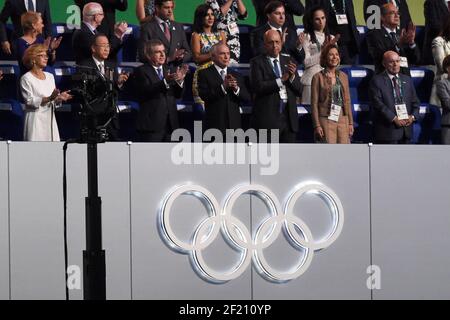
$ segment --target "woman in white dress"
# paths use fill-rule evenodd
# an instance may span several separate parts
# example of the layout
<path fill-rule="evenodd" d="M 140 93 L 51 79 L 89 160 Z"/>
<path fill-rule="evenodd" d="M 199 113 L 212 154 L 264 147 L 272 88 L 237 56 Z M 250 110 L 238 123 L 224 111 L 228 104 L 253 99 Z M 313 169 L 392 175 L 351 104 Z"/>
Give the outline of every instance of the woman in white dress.
<path fill-rule="evenodd" d="M 335 37 L 329 33 L 327 26 L 327 18 L 324 7 L 316 6 L 306 13 L 304 17 L 304 31 L 299 38 L 300 44 L 303 48 L 305 55 L 304 63 L 305 69 L 300 81 L 303 85 L 301 103 L 307 105 L 311 104 L 311 82 L 314 75 L 322 70 L 320 62 L 321 49 L 328 44 L 332 45 L 336 44 L 339 39 L 339 34 Z"/>
<path fill-rule="evenodd" d="M 25 104 L 24 141 L 60 141 L 57 123 L 55 117 L 55 108 L 63 102 L 72 98 L 68 91 L 60 93 L 56 88 L 53 75 L 44 71 L 48 61 L 47 51 L 48 51 L 47 45 L 37 44 L 31 46 L 24 52 L 23 63 L 30 71 L 23 75 L 20 81 L 20 88 Z"/>
<path fill-rule="evenodd" d="M 436 67 L 436 72 L 432 89 L 430 100 L 430 104 L 441 106 L 441 102 L 437 95 L 436 90 L 436 83 L 442 79 L 444 79 L 447 77 L 446 70 L 444 70 L 442 66 L 444 58 L 450 54 L 450 18 L 441 31 L 440 35 L 432 41 L 432 52 Z"/>

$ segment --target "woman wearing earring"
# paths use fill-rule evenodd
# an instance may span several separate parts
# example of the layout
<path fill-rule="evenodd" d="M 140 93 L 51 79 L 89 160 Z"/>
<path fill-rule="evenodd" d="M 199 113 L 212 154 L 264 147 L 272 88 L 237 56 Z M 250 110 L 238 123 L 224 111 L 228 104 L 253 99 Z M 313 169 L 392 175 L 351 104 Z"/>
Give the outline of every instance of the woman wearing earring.
<path fill-rule="evenodd" d="M 226 44 L 226 34 L 222 31 L 218 32 L 215 17 L 212 9 L 207 4 L 203 4 L 198 6 L 195 12 L 191 42 L 191 46 L 193 55 L 193 59 L 197 66 L 196 70 L 193 77 L 193 85 L 192 87 L 194 102 L 198 104 L 204 105 L 204 103 L 201 99 L 198 92 L 198 72 L 203 69 L 205 69 L 212 65 L 212 61 L 211 52 L 212 48 L 215 44 L 222 43 Z"/>
<path fill-rule="evenodd" d="M 68 91 L 60 93 L 56 88 L 54 78 L 52 74 L 44 71 L 48 61 L 47 46 L 40 44 L 35 44 L 26 49 L 23 58 L 23 64 L 31 70 L 24 74 L 20 81 L 20 87 L 25 105 L 24 138 L 25 141 L 60 141 L 57 123 L 55 117 L 55 108 L 61 105 L 61 103 L 72 98 Z"/>
<path fill-rule="evenodd" d="M 337 69 L 340 63 L 340 57 L 337 45 L 329 45 L 322 49 L 320 59 L 320 64 L 324 69 L 313 76 L 311 90 L 311 101 L 313 124 L 315 136 L 317 142 L 333 143 L 350 143 L 350 138 L 353 134 L 354 129 L 353 124 L 352 112 L 350 104 L 350 98 L 348 80 L 347 75 Z"/>
<path fill-rule="evenodd" d="M 43 20 L 40 13 L 29 11 L 22 14 L 21 19 L 21 23 L 24 34 L 21 38 L 17 39 L 17 59 L 19 63 L 21 74 L 28 72 L 27 68 L 23 65 L 22 60 L 25 50 L 30 46 L 34 44 L 44 44 L 46 45 L 49 57 L 49 65 L 51 65 L 55 62 L 56 58 L 56 50 L 59 46 L 63 37 L 55 38 L 50 38 L 44 39 L 42 35 L 43 29 L 44 27 Z"/>

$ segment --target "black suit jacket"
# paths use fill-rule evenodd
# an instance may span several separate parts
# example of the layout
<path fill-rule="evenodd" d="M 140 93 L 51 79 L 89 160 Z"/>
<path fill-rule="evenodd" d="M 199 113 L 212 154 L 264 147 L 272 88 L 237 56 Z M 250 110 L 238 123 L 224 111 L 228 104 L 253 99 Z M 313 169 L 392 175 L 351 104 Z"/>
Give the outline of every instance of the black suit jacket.
<path fill-rule="evenodd" d="M 348 18 L 349 27 L 347 36 L 351 41 L 345 45 L 351 45 L 352 50 L 355 54 L 359 52 L 359 33 L 357 29 L 356 17 L 355 16 L 353 2 L 352 0 L 343 0 L 345 1 L 347 20 Z M 340 32 L 337 32 L 337 28 L 338 24 L 334 15 L 330 0 L 306 0 L 305 6 L 307 11 L 315 6 L 319 5 L 326 10 L 326 14 L 328 18 L 327 23 L 328 28 L 331 34 L 335 35 Z M 341 34 L 341 39 L 343 38 Z M 334 1 L 337 2 L 337 0 Z"/>
<path fill-rule="evenodd" d="M 372 30 L 367 34 L 367 38 L 368 50 L 374 62 L 376 74 L 385 70 L 382 64 L 383 56 L 386 51 L 395 51 L 401 56 L 407 57 L 409 66 L 419 63 L 420 57 L 420 51 L 417 45 L 412 49 L 407 45 L 397 48 L 392 38 L 382 25 L 382 28 L 377 30 L 377 29 Z M 410 75 L 409 68 L 405 68 L 401 67 L 401 73 L 408 75 Z M 397 30 L 397 40 L 400 36 L 400 30 Z"/>
<path fill-rule="evenodd" d="M 102 6 L 104 13 L 104 18 L 101 25 L 99 26 L 98 31 L 108 36 L 109 37 L 114 35 L 114 26 L 116 22 L 116 10 L 122 11 L 126 11 L 128 6 L 128 0 L 94 0 Z M 81 8 L 81 13 L 85 4 L 93 0 L 75 0 L 75 3 Z"/>
<path fill-rule="evenodd" d="M 81 24 L 81 28 L 75 31 L 72 38 L 72 47 L 74 51 L 75 60 L 78 65 L 81 61 L 91 58 L 92 54 L 91 46 L 95 38 L 95 36 L 86 24 L 82 22 Z M 114 60 L 116 59 L 117 52 L 119 51 L 122 45 L 121 40 L 114 35 L 108 37 L 111 48 L 110 47 L 110 52 L 109 59 Z"/>
<path fill-rule="evenodd" d="M 424 4 L 425 26 L 425 35 L 422 54 L 422 62 L 425 64 L 434 64 L 434 60 L 432 55 L 431 46 L 433 39 L 437 37 L 447 21 L 450 19 L 449 11 L 447 6 L 445 0 L 426 0 Z"/>
<path fill-rule="evenodd" d="M 285 27 L 291 28 L 296 30 L 296 26 L 295 21 L 293 16 L 301 16 L 305 13 L 305 9 L 303 5 L 300 0 L 280 0 L 285 6 L 286 18 Z M 272 0 L 252 0 L 253 5 L 254 5 L 257 17 L 256 26 L 264 25 L 267 21 L 267 17 L 264 13 L 265 6 Z"/>
<path fill-rule="evenodd" d="M 228 89 L 226 95 L 222 89 L 223 81 L 214 64 L 208 68 L 201 70 L 198 74 L 198 85 L 199 95 L 205 103 L 205 110 L 206 116 L 205 120 L 207 128 L 215 128 L 220 130 L 223 132 L 227 129 L 236 129 L 241 128 L 241 117 L 239 108 L 244 101 L 249 101 L 250 97 L 244 81 L 240 74 L 228 68 L 227 72 L 232 75 L 237 79 L 240 90 L 238 97 L 235 95 L 231 89 Z"/>
<path fill-rule="evenodd" d="M 191 52 L 190 47 L 187 41 L 185 32 L 182 24 L 175 22 L 171 22 L 170 25 L 171 39 L 170 44 L 156 19 L 152 19 L 152 20 L 140 26 L 139 54 L 139 58 L 141 62 L 145 63 L 147 60 L 144 53 L 144 46 L 146 42 L 152 39 L 159 39 L 164 45 L 166 49 L 166 53 L 167 57 L 172 57 L 174 54 L 176 49 L 185 49 L 185 54 L 183 62 L 187 62 L 191 60 Z"/>
<path fill-rule="evenodd" d="M 382 73 L 374 76 L 371 81 L 369 91 L 370 89 L 371 105 L 374 116 L 375 140 L 394 141 L 401 140 L 404 135 L 409 138 L 412 138 L 412 125 L 405 127 L 397 127 L 392 121 L 396 115 L 392 81 L 390 79 L 387 72 Z M 409 115 L 413 115 L 417 120 L 419 117 L 419 113 L 420 103 L 416 94 L 412 79 L 408 76 L 402 74 L 398 74 L 402 83 L 404 99 Z"/>
<path fill-rule="evenodd" d="M 177 110 L 176 99 L 181 98 L 183 90 L 177 83 L 169 83 L 170 87 L 167 89 L 163 80 L 160 80 L 153 66 L 147 63 L 137 68 L 133 74 L 133 87 L 136 93 L 140 106 L 136 126 L 137 132 L 153 132 L 164 131 L 168 120 L 173 130 L 179 128 L 179 123 Z M 168 73 L 168 68 L 164 64 L 163 69 L 164 74 Z"/>
<path fill-rule="evenodd" d="M 4 6 L 0 14 L 0 42 L 7 41 L 6 24 L 10 17 L 13 24 L 14 31 L 10 40 L 14 40 L 24 35 L 23 34 L 21 23 L 21 15 L 26 12 L 26 8 L 23 0 L 5 0 Z M 48 0 L 36 0 L 36 6 L 35 11 L 41 13 L 41 14 L 45 28 L 44 31 L 44 37 L 52 36 L 52 23 L 49 4 Z"/>
<path fill-rule="evenodd" d="M 280 104 L 279 88 L 276 81 L 276 77 L 268 57 L 265 55 L 261 55 L 254 58 L 250 62 L 250 78 L 253 96 L 253 119 L 256 129 L 279 129 L 279 120 L 280 114 L 279 110 Z M 298 117 L 296 101 L 296 96 L 301 96 L 302 88 L 300 78 L 297 74 L 293 82 L 288 81 L 285 83 L 288 96 L 287 108 L 288 122 L 292 131 L 298 132 Z M 285 65 L 289 63 L 290 57 L 285 56 L 280 54 L 280 63 L 283 73 L 286 71 Z"/>
<path fill-rule="evenodd" d="M 407 28 L 408 24 L 412 21 L 409 10 L 408 5 L 406 0 L 396 0 L 398 7 L 400 15 L 400 28 L 403 29 L 403 28 Z M 387 3 L 387 1 L 385 0 L 364 0 L 363 8 L 364 10 L 364 18 L 367 23 L 367 19 L 371 16 L 365 11 L 367 11 L 367 7 L 372 5 L 376 5 L 380 7 Z"/>
<path fill-rule="evenodd" d="M 305 55 L 304 50 L 297 51 L 297 34 L 295 29 L 288 29 L 285 43 L 283 44 L 282 51 L 283 53 L 288 54 L 299 64 L 303 64 Z M 270 25 L 267 23 L 254 29 L 251 33 L 251 45 L 253 53 L 253 57 L 261 54 L 265 54 L 264 41 L 264 35 L 267 31 L 271 29 Z M 283 30 L 285 29 L 283 26 Z"/>

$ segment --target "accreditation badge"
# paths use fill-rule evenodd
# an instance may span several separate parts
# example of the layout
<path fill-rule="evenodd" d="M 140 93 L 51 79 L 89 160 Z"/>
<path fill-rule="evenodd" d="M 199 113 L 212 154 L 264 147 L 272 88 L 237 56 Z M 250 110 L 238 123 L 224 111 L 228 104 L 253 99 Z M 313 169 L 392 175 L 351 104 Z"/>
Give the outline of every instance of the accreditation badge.
<path fill-rule="evenodd" d="M 407 57 L 400 56 L 400 67 L 409 68 L 408 60 Z"/>
<path fill-rule="evenodd" d="M 239 28 L 236 22 L 231 22 L 233 23 L 228 24 L 228 28 L 230 35 L 235 35 L 239 33 Z"/>
<path fill-rule="evenodd" d="M 409 116 L 407 111 L 406 104 L 396 104 L 395 107 L 396 112 L 398 120 L 405 120 L 409 119 Z"/>
<path fill-rule="evenodd" d="M 348 19 L 346 14 L 337 14 L 336 16 L 336 20 L 338 25 L 347 25 L 348 23 Z"/>
<path fill-rule="evenodd" d="M 328 120 L 335 121 L 333 122 L 338 122 L 342 107 L 339 105 L 335 104 L 331 104 L 330 114 L 328 118 Z"/>

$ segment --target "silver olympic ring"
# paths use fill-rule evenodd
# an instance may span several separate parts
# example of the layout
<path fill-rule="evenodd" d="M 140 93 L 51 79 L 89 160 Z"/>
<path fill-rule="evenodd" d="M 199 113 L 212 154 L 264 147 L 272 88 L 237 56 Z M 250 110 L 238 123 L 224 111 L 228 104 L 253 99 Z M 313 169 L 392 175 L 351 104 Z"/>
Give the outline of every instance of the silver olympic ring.
<path fill-rule="evenodd" d="M 315 251 L 319 251 L 331 245 L 339 236 L 342 230 L 344 222 L 344 211 L 341 201 L 334 191 L 320 183 L 312 182 L 298 186 L 288 198 L 283 209 L 274 193 L 266 187 L 261 185 L 240 185 L 229 193 L 222 207 L 212 193 L 200 185 L 184 185 L 175 187 L 165 197 L 161 206 L 158 217 L 160 230 L 166 243 L 175 250 L 184 254 L 189 254 L 200 276 L 209 281 L 220 283 L 237 278 L 246 270 L 253 260 L 258 271 L 264 278 L 274 282 L 284 282 L 295 279 L 303 274 L 310 265 Z M 169 222 L 170 213 L 175 200 L 183 194 L 192 195 L 202 201 L 208 212 L 208 217 L 198 225 L 190 242 L 181 241 L 175 234 Z M 296 203 L 304 194 L 317 194 L 326 204 L 333 216 L 332 224 L 329 233 L 323 238 L 316 241 L 306 223 L 294 214 L 293 210 Z M 282 272 L 275 270 L 267 261 L 264 255 L 264 250 L 272 244 L 284 229 L 292 244 L 303 250 L 303 254 L 296 265 L 288 271 Z M 260 224 L 253 236 L 243 222 L 232 215 L 232 209 L 237 199 L 243 194 L 251 194 L 256 196 L 265 203 L 271 214 Z M 226 272 L 219 272 L 209 267 L 202 255 L 202 251 L 214 242 L 220 231 L 232 246 L 239 250 L 241 254 L 239 261 L 232 269 Z"/>

